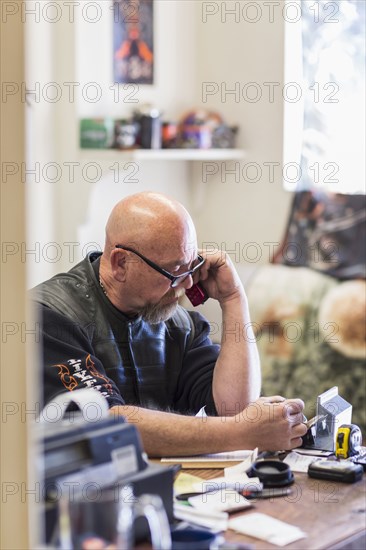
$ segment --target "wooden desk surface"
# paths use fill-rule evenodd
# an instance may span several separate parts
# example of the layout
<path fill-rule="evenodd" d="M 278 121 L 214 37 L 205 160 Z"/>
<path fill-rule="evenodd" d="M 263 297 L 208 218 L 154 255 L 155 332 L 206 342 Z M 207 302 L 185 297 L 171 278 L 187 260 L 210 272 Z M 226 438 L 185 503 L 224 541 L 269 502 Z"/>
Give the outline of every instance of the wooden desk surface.
<path fill-rule="evenodd" d="M 295 473 L 295 483 L 291 486 L 292 494 L 286 497 L 254 500 L 254 506 L 247 511 L 230 514 L 231 518 L 249 514 L 254 511 L 264 513 L 299 527 L 307 534 L 307 538 L 286 546 L 285 549 L 310 550 L 329 549 L 338 550 L 345 548 L 355 550 L 366 549 L 366 475 L 359 481 L 353 484 L 334 482 L 309 478 L 307 474 Z M 228 530 L 225 534 L 226 541 L 247 543 L 251 544 L 255 550 L 273 549 L 278 547 L 268 543 Z M 210 479 L 223 474 L 223 470 L 192 470 L 183 471 L 206 479 Z"/>

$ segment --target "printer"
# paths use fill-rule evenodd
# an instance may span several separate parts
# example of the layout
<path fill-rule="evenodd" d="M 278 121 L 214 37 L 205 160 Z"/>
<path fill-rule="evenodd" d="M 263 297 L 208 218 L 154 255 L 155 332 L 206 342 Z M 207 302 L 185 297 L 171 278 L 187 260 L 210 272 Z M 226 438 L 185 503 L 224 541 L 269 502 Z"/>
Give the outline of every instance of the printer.
<path fill-rule="evenodd" d="M 82 415 L 74 412 L 68 417 L 67 413 L 58 423 L 42 423 L 42 430 L 44 457 L 43 465 L 44 471 L 45 529 L 44 543 L 56 546 L 58 540 L 59 508 L 60 498 L 64 491 L 70 491 L 75 487 L 85 487 L 89 482 L 103 489 L 128 484 L 136 497 L 146 493 L 159 495 L 163 503 L 169 522 L 173 523 L 173 484 L 176 467 L 164 467 L 149 462 L 145 459 L 139 434 L 135 426 L 126 422 L 122 417 L 110 417 L 91 422 L 86 422 Z M 137 518 L 135 525 L 135 540 L 143 540 L 148 534 L 147 521 L 143 518 Z"/>

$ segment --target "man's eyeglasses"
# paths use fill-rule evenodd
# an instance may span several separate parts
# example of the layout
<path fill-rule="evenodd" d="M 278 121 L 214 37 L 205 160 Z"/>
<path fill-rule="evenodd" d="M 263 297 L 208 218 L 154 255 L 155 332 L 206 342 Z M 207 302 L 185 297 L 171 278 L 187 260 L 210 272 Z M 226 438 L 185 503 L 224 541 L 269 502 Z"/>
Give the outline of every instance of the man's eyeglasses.
<path fill-rule="evenodd" d="M 133 248 L 121 245 L 115 245 L 115 249 L 116 248 L 131 252 L 136 255 L 152 268 L 158 272 L 163 275 L 171 281 L 171 287 L 174 288 L 183 282 L 187 277 L 191 276 L 204 264 L 205 260 L 199 253 L 194 263 L 194 267 L 190 269 L 190 270 L 178 275 L 174 275 L 159 266 L 155 263 L 144 256 Z"/>

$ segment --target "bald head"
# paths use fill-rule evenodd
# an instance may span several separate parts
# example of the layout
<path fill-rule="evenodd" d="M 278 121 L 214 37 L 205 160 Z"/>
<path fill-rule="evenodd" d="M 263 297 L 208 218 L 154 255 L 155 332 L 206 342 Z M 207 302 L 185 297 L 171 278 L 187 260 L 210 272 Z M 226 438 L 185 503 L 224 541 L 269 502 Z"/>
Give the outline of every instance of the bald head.
<path fill-rule="evenodd" d="M 112 210 L 106 226 L 106 235 L 105 254 L 109 254 L 116 244 L 137 245 L 140 251 L 146 251 L 156 248 L 157 243 L 166 248 L 177 247 L 187 241 L 197 240 L 193 222 L 188 212 L 180 203 L 160 193 L 142 192 L 127 197 L 119 202 Z"/>
<path fill-rule="evenodd" d="M 144 320 L 153 323 L 168 319 L 176 310 L 179 295 L 192 285 L 192 277 L 185 277 L 181 284 L 181 288 L 171 288 L 171 276 L 166 276 L 166 272 L 178 276 L 187 273 L 197 258 L 197 240 L 194 225 L 189 214 L 180 203 L 162 194 L 150 192 L 145 192 L 129 196 L 122 200 L 113 208 L 107 223 L 105 248 L 100 260 L 99 279 L 108 298 L 115 307 L 129 316 L 141 315 Z M 154 262 L 155 267 L 148 262 Z"/>

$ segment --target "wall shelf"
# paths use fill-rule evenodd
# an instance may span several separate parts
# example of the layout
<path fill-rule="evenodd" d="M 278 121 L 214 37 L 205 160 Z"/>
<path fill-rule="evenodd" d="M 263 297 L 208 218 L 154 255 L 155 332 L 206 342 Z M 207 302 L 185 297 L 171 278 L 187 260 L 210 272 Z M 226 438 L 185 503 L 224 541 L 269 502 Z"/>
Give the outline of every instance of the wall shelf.
<path fill-rule="evenodd" d="M 137 149 L 125 151 L 114 149 L 80 149 L 80 157 L 84 159 L 93 159 L 109 161 L 113 160 L 115 161 L 122 158 L 126 160 L 170 160 L 175 161 L 179 160 L 186 161 L 234 160 L 245 158 L 245 151 L 240 149 L 160 149 L 156 150 L 146 149 Z"/>

